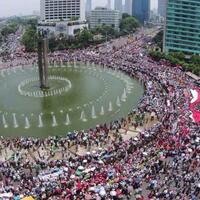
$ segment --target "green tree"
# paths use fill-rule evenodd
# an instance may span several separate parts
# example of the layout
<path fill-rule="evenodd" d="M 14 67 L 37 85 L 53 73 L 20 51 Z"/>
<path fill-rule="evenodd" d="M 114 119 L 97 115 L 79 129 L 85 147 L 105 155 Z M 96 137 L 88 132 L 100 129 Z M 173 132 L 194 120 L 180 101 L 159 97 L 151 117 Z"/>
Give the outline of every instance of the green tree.
<path fill-rule="evenodd" d="M 26 51 L 31 52 L 35 51 L 37 47 L 37 40 L 38 36 L 37 35 L 37 31 L 36 26 L 35 26 L 32 25 L 28 26 L 25 32 L 22 37 L 21 41 L 22 43 L 25 47 Z"/>
<path fill-rule="evenodd" d="M 163 47 L 163 34 L 164 34 L 163 30 L 158 33 L 157 34 L 153 39 L 153 41 L 158 47 L 162 49 Z"/>
<path fill-rule="evenodd" d="M 107 37 L 107 39 L 114 38 L 117 36 L 118 36 L 118 31 L 113 27 L 109 25 L 100 25 L 102 26 L 98 26 L 92 29 L 91 28 L 91 33 L 97 35 L 95 34 L 100 34 L 105 37 Z"/>
<path fill-rule="evenodd" d="M 3 41 L 3 37 L 0 33 L 0 45 L 1 45 Z"/>
<path fill-rule="evenodd" d="M 122 19 L 120 23 L 120 31 L 124 33 L 131 33 L 135 32 L 138 27 L 139 27 L 139 23 L 134 17 L 130 16 L 123 18 Z"/>
<path fill-rule="evenodd" d="M 122 19 L 124 19 L 128 17 L 129 17 L 131 16 L 127 13 L 123 13 L 122 15 Z"/>
<path fill-rule="evenodd" d="M 199 65 L 200 65 L 200 56 L 196 55 L 192 55 L 191 60 L 191 62 L 196 64 Z M 199 67 L 200 69 L 200 66 Z"/>
<path fill-rule="evenodd" d="M 16 32 L 18 28 L 18 25 L 15 23 L 11 23 L 9 24 L 3 28 L 2 27 L 1 34 L 3 37 L 7 37 L 8 35 Z"/>
<path fill-rule="evenodd" d="M 180 61 L 184 61 L 185 59 L 185 54 L 182 52 L 172 52 L 168 54 L 175 58 L 179 60 Z"/>
<path fill-rule="evenodd" d="M 80 18 L 78 17 L 72 16 L 70 19 L 70 21 L 76 21 Z"/>
<path fill-rule="evenodd" d="M 86 28 L 83 29 L 79 31 L 81 32 L 78 32 L 76 37 L 79 44 L 80 43 L 84 45 L 82 46 L 88 46 L 93 40 L 93 34 L 90 32 L 92 31 L 90 31 Z"/>

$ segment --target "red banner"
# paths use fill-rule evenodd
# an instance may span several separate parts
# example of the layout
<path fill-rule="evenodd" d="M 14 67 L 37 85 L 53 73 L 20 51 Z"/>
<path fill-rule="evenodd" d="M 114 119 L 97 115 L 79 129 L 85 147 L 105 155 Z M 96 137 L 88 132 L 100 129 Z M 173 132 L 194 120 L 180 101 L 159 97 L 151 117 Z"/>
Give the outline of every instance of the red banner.
<path fill-rule="evenodd" d="M 190 107 L 191 112 L 192 112 L 191 116 L 193 120 L 195 123 L 199 123 L 200 121 L 200 89 L 191 89 L 190 92 L 191 90 L 191 95 L 192 97 Z"/>

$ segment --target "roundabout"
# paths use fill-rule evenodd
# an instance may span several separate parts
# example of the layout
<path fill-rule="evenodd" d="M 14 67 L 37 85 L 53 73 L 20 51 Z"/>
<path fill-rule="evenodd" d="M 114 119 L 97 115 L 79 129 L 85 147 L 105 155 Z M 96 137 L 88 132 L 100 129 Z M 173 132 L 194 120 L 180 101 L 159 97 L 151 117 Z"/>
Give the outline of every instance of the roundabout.
<path fill-rule="evenodd" d="M 89 63 L 85 64 L 81 63 L 64 63 L 49 67 L 49 89 L 41 90 L 39 86 L 38 70 L 36 66 L 32 66 L 25 69 L 18 67 L 0 72 L 0 83 L 2 86 L 0 90 L 2 97 L 0 101 L 0 127 L 1 135 L 5 136 L 9 135 L 13 137 L 23 136 L 46 137 L 50 135 L 59 135 L 64 136 L 69 132 L 76 130 L 84 130 L 95 127 L 99 124 L 109 123 L 113 121 L 127 116 L 132 109 L 136 108 L 143 94 L 143 86 L 136 80 L 117 70 L 113 70 L 102 66 L 98 66 Z"/>
<path fill-rule="evenodd" d="M 0 102 L 0 151 L 2 182 L 1 197 L 7 196 L 18 199 L 30 194 L 36 199 L 102 199 L 195 199 L 199 199 L 199 167 L 198 163 L 200 150 L 199 119 L 199 103 L 200 91 L 194 80 L 185 73 L 179 66 L 169 65 L 168 61 L 156 61 L 145 54 L 141 57 L 146 48 L 149 37 L 144 36 L 141 40 L 135 40 L 113 50 L 105 52 L 101 49 L 90 48 L 71 52 L 66 51 L 50 55 L 49 77 L 57 77 L 57 79 L 47 81 L 46 87 L 41 87 L 37 80 L 38 72 L 35 62 L 35 57 L 28 61 L 19 62 L 18 66 L 26 66 L 26 68 L 20 67 L 8 70 L 4 69 L 16 66 L 16 59 L 7 65 L 0 72 L 1 95 Z M 21 94 L 21 90 L 25 92 L 30 92 L 30 96 Z M 79 60 L 87 64 L 73 62 Z M 67 91 L 63 91 L 62 87 L 68 87 Z M 143 30 L 136 37 L 144 34 Z M 106 42 L 105 47 L 109 47 Z M 132 78 L 137 76 L 137 80 Z M 60 135 L 64 137 L 54 137 Z M 144 87 L 139 83 L 143 83 Z"/>

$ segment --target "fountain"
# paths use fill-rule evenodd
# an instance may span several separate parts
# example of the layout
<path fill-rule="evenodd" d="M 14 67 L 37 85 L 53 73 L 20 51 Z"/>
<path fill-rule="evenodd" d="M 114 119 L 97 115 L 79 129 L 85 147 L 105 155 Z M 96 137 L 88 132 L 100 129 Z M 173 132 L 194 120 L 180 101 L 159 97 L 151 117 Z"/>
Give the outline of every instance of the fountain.
<path fill-rule="evenodd" d="M 102 105 L 101 108 L 100 115 L 104 115 L 105 114 L 104 109 L 104 107 Z"/>
<path fill-rule="evenodd" d="M 25 127 L 23 128 L 28 129 L 30 128 L 30 123 L 28 117 L 25 117 Z"/>
<path fill-rule="evenodd" d="M 41 128 L 44 126 L 43 123 L 42 118 L 42 114 L 39 114 L 38 119 L 38 127 Z"/>
<path fill-rule="evenodd" d="M 78 67 L 77 66 L 76 63 L 76 59 L 74 57 L 74 68 Z"/>
<path fill-rule="evenodd" d="M 93 104 L 92 109 L 91 115 L 92 119 L 96 119 L 97 118 L 94 105 Z"/>
<path fill-rule="evenodd" d="M 68 113 L 67 115 L 66 113 L 66 118 L 65 125 L 67 125 L 67 126 L 71 123 L 69 117 Z"/>
<path fill-rule="evenodd" d="M 16 114 L 15 113 L 11 114 L 13 115 L 13 122 L 14 128 L 18 128 L 19 126 L 16 119 Z"/>
<path fill-rule="evenodd" d="M 81 116 L 80 119 L 84 122 L 86 122 L 87 121 L 86 116 L 84 110 L 81 112 Z"/>
<path fill-rule="evenodd" d="M 129 87 L 127 87 L 127 93 L 130 94 L 131 94 L 131 88 Z"/>
<path fill-rule="evenodd" d="M 16 137 L 21 136 L 47 137 L 52 134 L 65 135 L 66 131 L 81 130 L 86 130 L 96 126 L 96 124 L 108 123 L 125 115 L 135 106 L 143 92 L 142 87 L 138 87 L 133 80 L 119 72 L 121 79 L 116 78 L 118 71 L 114 71 L 105 67 L 96 65 L 92 62 L 80 63 L 77 57 L 67 62 L 70 68 L 66 67 L 65 60 L 55 58 L 55 62 L 51 61 L 50 65 L 43 66 L 37 69 L 34 61 L 33 69 L 25 67 L 22 72 L 20 68 L 10 69 L 10 71 L 5 70 L 0 73 L 0 94 L 1 92 L 0 105 L 1 114 L 0 131 L 2 136 L 12 136 Z M 132 89 L 132 93 L 128 94 L 131 88 L 131 81 L 137 86 Z M 44 65 L 44 58 L 45 54 L 43 52 L 42 63 Z M 133 98 L 135 101 L 129 101 L 129 98 Z M 18 90 L 9 94 L 9 91 L 15 91 L 16 88 Z M 134 92 L 136 87 L 140 91 Z M 110 76 L 112 72 L 114 76 Z M 47 66 L 49 70 L 45 69 Z M 4 79 L 2 75 L 6 77 Z M 51 66 L 56 66 L 51 68 Z M 43 88 L 39 86 L 44 86 Z"/>
<path fill-rule="evenodd" d="M 125 88 L 124 87 L 124 91 L 121 98 L 121 101 L 126 102 L 127 97 L 127 93 Z"/>
<path fill-rule="evenodd" d="M 2 116 L 2 120 L 4 128 L 8 128 L 8 125 L 5 118 L 4 113 Z"/>
<path fill-rule="evenodd" d="M 54 114 L 52 114 L 52 119 L 53 123 L 52 121 L 52 127 L 54 127 L 58 126 L 56 118 Z"/>
<path fill-rule="evenodd" d="M 67 66 L 69 68 L 71 68 L 71 65 L 68 59 Z"/>
<path fill-rule="evenodd" d="M 109 107 L 108 111 L 111 112 L 113 111 L 112 102 L 109 102 Z"/>
<path fill-rule="evenodd" d="M 116 104 L 119 108 L 121 105 L 119 95 L 117 98 Z"/>
<path fill-rule="evenodd" d="M 60 63 L 61 67 L 65 67 L 63 64 L 63 60 L 61 58 Z"/>

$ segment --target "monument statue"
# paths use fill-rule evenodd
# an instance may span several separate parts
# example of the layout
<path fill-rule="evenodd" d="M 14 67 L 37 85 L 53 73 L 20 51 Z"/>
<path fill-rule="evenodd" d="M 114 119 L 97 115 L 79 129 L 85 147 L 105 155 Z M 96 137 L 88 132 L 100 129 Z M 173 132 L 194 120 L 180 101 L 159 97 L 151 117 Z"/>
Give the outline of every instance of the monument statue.
<path fill-rule="evenodd" d="M 43 32 L 39 32 L 38 35 L 39 35 L 38 40 L 38 64 L 39 70 L 40 87 L 42 89 L 47 89 L 49 88 L 48 81 L 48 39 L 44 34 Z"/>

